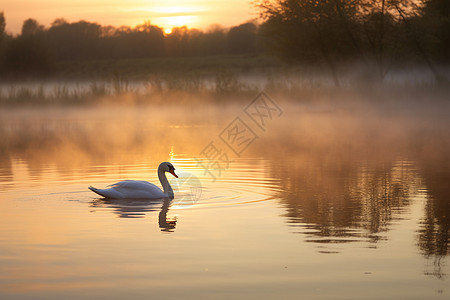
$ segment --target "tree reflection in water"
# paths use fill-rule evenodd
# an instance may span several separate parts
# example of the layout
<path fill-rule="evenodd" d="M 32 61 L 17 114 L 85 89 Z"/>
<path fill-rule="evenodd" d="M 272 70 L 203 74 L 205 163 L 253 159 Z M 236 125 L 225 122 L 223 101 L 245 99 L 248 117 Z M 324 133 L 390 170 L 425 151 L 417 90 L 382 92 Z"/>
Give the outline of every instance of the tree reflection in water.
<path fill-rule="evenodd" d="M 287 208 L 287 214 L 288 222 L 294 227 L 300 227 L 300 232 L 307 234 L 309 242 L 326 243 L 342 243 L 359 241 L 368 239 L 374 247 L 378 240 L 383 238 L 380 233 L 387 231 L 394 220 L 401 217 L 401 213 L 410 203 L 412 197 L 418 193 L 421 188 L 421 181 L 412 163 L 404 160 L 393 161 L 389 163 L 371 165 L 367 162 L 347 162 L 330 160 L 320 163 L 309 161 L 290 163 L 287 172 L 280 167 L 276 168 L 274 176 L 281 177 L 284 184 L 279 196 Z"/>
<path fill-rule="evenodd" d="M 449 255 L 450 207 L 450 175 L 446 157 L 435 157 L 435 164 L 426 157 L 417 156 L 417 163 L 407 159 L 383 157 L 379 159 L 372 156 L 373 160 L 350 156 L 346 157 L 329 155 L 304 155 L 297 159 L 290 157 L 290 161 L 274 161 L 271 170 L 271 176 L 280 179 L 282 186 L 276 197 L 280 198 L 287 211 L 285 215 L 290 226 L 294 228 L 294 232 L 306 235 L 306 241 L 323 244 L 333 244 L 368 241 L 370 247 L 377 247 L 377 242 L 386 239 L 385 232 L 389 231 L 394 223 L 402 219 L 415 200 L 426 199 L 422 220 L 418 226 L 417 244 L 421 252 L 433 265 L 433 270 L 424 272 L 439 278 L 447 276 L 440 271 L 443 258 Z M 336 253 L 336 251 L 321 250 L 325 253 Z"/>
<path fill-rule="evenodd" d="M 422 175 L 428 191 L 428 195 L 424 211 L 424 216 L 418 232 L 418 245 L 424 256 L 433 262 L 433 271 L 427 271 L 426 274 L 435 276 L 440 278 L 448 276 L 442 273 L 442 268 L 443 258 L 450 254 L 449 236 L 450 230 L 450 170 L 448 152 L 444 151 L 432 156 L 421 162 L 422 166 Z"/>

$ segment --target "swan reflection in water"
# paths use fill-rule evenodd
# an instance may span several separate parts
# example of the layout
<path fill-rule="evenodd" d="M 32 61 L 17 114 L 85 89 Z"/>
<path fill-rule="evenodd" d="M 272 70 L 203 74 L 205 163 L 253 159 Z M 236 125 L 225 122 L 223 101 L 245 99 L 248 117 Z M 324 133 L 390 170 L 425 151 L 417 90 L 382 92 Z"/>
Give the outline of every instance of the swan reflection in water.
<path fill-rule="evenodd" d="M 159 211 L 158 222 L 161 231 L 169 232 L 173 232 L 176 226 L 177 218 L 175 217 L 168 217 L 168 212 L 172 201 L 168 198 L 162 199 L 112 199 L 101 198 L 91 201 L 91 208 L 105 208 L 111 210 L 121 218 L 144 218 L 147 212 Z"/>
<path fill-rule="evenodd" d="M 176 225 L 176 218 L 171 219 L 167 219 L 167 214 L 171 201 L 174 197 L 174 192 L 165 174 L 167 172 L 171 174 L 176 178 L 179 178 L 175 173 L 175 167 L 169 162 L 162 162 L 157 169 L 158 177 L 163 188 L 163 191 L 157 186 L 147 181 L 127 180 L 121 181 L 111 185 L 104 189 L 100 189 L 90 186 L 88 189 L 105 198 L 94 200 L 92 207 L 105 207 L 113 208 L 120 217 L 127 218 L 137 218 L 145 216 L 146 212 L 158 210 L 160 207 L 159 220 L 159 227 L 164 231 L 173 231 Z"/>

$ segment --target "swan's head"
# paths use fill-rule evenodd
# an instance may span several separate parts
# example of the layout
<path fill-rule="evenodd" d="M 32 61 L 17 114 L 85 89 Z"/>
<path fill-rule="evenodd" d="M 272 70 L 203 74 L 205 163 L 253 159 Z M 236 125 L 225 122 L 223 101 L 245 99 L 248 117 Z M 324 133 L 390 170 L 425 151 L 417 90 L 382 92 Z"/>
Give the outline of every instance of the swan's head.
<path fill-rule="evenodd" d="M 164 172 L 168 172 L 171 173 L 174 177 L 178 178 L 178 177 L 175 173 L 175 169 L 173 165 L 169 162 L 163 162 L 159 165 L 158 169 Z"/>

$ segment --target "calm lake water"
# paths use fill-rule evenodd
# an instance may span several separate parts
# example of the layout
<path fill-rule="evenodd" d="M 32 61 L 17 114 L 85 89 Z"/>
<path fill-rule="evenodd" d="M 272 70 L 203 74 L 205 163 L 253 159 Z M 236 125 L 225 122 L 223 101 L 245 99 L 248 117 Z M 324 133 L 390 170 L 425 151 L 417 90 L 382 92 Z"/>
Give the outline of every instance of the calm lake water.
<path fill-rule="evenodd" d="M 447 105 L 436 108 L 358 105 L 287 104 L 278 99 L 256 113 L 250 102 L 215 109 L 202 106 L 180 109 L 143 107 L 125 108 L 2 110 L 0 122 L 0 299 L 450 299 L 449 235 L 450 219 L 449 125 Z M 88 190 L 89 185 L 101 188 L 123 179 L 147 180 L 159 185 L 156 170 L 161 161 L 172 161 L 180 178 L 169 178 L 175 191 L 175 200 L 105 200 Z"/>

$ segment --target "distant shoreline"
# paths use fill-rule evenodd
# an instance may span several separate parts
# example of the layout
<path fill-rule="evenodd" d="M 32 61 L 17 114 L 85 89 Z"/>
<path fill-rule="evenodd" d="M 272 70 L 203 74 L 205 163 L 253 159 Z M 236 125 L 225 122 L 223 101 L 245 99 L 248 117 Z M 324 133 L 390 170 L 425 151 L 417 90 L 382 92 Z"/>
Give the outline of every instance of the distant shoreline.
<path fill-rule="evenodd" d="M 154 75 L 180 75 L 185 76 L 193 74 L 199 76 L 209 76 L 214 75 L 218 72 L 224 71 L 242 74 L 254 72 L 258 73 L 262 70 L 273 70 L 277 71 L 286 67 L 280 60 L 272 56 L 264 55 L 215 55 L 213 56 L 196 56 L 174 57 L 143 58 L 139 59 L 119 59 L 113 60 L 109 59 L 101 60 L 59 62 L 55 64 L 54 75 L 49 77 L 72 79 L 108 79 L 117 76 L 127 77 L 130 80 L 142 80 Z"/>
<path fill-rule="evenodd" d="M 151 105 L 209 103 L 213 105 L 250 99 L 262 90 L 282 99 L 304 102 L 336 103 L 359 102 L 393 102 L 408 102 L 408 99 L 420 97 L 426 100 L 435 100 L 448 102 L 449 86 L 448 81 L 439 82 L 426 66 L 409 66 L 391 70 L 382 82 L 374 69 L 364 64 L 350 64 L 339 66 L 341 86 L 335 86 L 327 68 L 290 65 L 270 56 L 264 55 L 221 55 L 201 57 L 178 57 L 135 59 L 58 62 L 54 67 L 53 73 L 46 77 L 32 77 L 16 79 L 0 80 L 0 107 L 45 106 L 75 106 L 115 104 Z M 441 66 L 440 70 L 444 76 L 450 77 L 450 66 Z"/>

